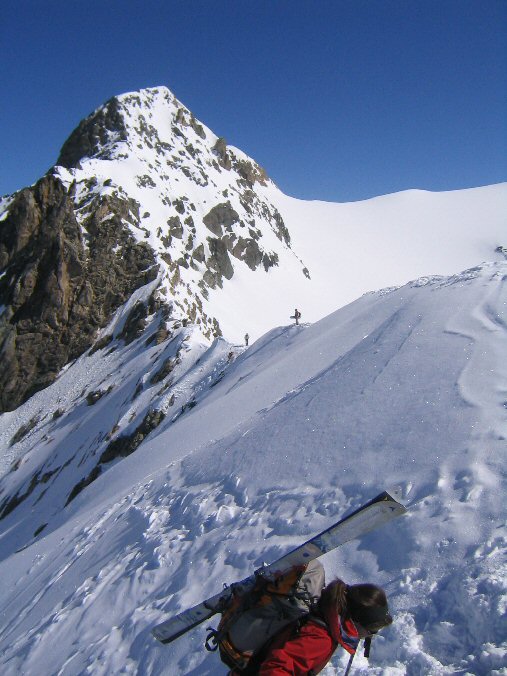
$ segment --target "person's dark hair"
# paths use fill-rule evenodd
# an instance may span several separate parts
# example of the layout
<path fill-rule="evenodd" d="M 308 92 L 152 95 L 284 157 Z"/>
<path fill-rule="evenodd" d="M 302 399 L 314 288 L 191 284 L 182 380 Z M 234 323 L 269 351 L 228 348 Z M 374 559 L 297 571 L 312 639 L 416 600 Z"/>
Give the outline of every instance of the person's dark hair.
<path fill-rule="evenodd" d="M 393 620 L 389 613 L 386 595 L 383 589 L 373 584 L 358 584 L 347 587 L 346 595 L 347 603 L 347 610 L 352 620 L 369 630 L 373 632 L 391 624 Z"/>
<path fill-rule="evenodd" d="M 373 633 L 392 623 L 392 618 L 389 613 L 386 595 L 383 589 L 373 584 L 360 584 L 348 586 L 340 579 L 336 579 L 323 590 L 320 602 L 322 608 L 334 606 L 341 616 L 348 617 Z"/>

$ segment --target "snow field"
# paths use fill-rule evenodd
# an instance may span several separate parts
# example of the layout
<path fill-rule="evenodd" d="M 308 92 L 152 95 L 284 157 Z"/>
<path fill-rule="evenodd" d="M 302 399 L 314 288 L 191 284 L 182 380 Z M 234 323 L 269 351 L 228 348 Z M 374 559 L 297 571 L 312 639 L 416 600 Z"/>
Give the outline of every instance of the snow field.
<path fill-rule="evenodd" d="M 209 348 L 190 332 L 188 362 L 174 384 L 186 401 L 196 395 L 197 405 L 175 420 L 167 418 L 132 455 L 113 465 L 62 511 L 48 494 L 39 499 L 37 515 L 50 525 L 27 549 L 14 553 L 33 518 L 29 499 L 4 521 L 1 604 L 3 611 L 0 637 L 2 673 L 109 674 L 224 674 L 218 658 L 203 651 L 204 628 L 199 628 L 167 647 L 159 646 L 148 634 L 152 625 L 275 558 L 390 484 L 413 483 L 413 506 L 407 516 L 324 557 L 328 580 L 338 575 L 350 582 L 373 580 L 387 588 L 396 622 L 383 636 L 375 639 L 370 666 L 359 655 L 354 662 L 355 674 L 505 674 L 506 535 L 503 514 L 502 434 L 505 427 L 505 264 L 484 265 L 456 277 L 420 281 L 389 293 L 369 294 L 314 325 L 277 328 L 229 361 L 229 346 L 221 340 Z M 59 395 L 80 390 L 85 373 L 96 378 L 99 356 L 111 383 L 122 383 L 123 421 L 129 416 L 129 396 L 147 368 L 154 372 L 171 346 L 142 349 L 145 337 L 104 357 L 98 353 L 78 359 L 46 393 L 51 408 Z M 92 439 L 110 417 L 113 392 L 101 404 L 74 410 L 74 420 Z M 347 659 L 338 653 L 324 674 L 342 673 Z M 61 475 L 70 486 L 77 470 L 69 466 Z M 146 392 L 139 418 L 153 395 Z M 170 390 L 151 401 L 161 404 Z"/>

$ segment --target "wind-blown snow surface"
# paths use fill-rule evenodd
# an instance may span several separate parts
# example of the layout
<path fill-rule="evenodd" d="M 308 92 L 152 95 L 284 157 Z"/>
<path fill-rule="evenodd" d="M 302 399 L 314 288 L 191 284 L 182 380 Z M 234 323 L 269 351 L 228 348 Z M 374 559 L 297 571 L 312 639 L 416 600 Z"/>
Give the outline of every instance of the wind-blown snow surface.
<path fill-rule="evenodd" d="M 52 511 L 51 500 L 32 506 L 27 499 L 4 520 L 0 546 L 0 669 L 3 674 L 223 674 L 227 670 L 203 648 L 204 626 L 166 647 L 154 642 L 149 627 L 275 558 L 391 484 L 413 484 L 410 515 L 323 557 L 329 579 L 338 574 L 351 583 L 370 580 L 386 586 L 395 618 L 394 625 L 374 641 L 370 668 L 362 656 L 354 661 L 356 675 L 505 674 L 507 661 L 505 612 L 507 600 L 504 457 L 507 432 L 507 263 L 491 263 L 451 277 L 423 278 L 402 288 L 367 295 L 313 325 L 281 327 L 268 333 L 224 368 L 229 348 L 222 340 L 201 351 L 203 360 L 179 380 L 181 392 L 192 392 L 196 405 L 172 421 L 168 416 L 144 444 L 82 491 L 66 508 Z M 128 397 L 153 355 L 141 340 L 102 357 L 105 375 Z M 50 413 L 68 390 L 69 403 L 91 373 L 97 354 L 83 356 L 37 401 L 34 397 L 10 417 L 13 429 L 36 401 Z M 95 435 L 119 402 L 105 397 L 92 407 L 74 408 L 46 429 L 46 444 L 56 444 L 80 424 L 84 436 L 91 425 Z M 31 532 L 45 519 L 49 524 L 36 540 L 17 553 L 19 534 Z M 325 674 L 342 674 L 346 658 L 338 652 Z M 48 453 L 41 444 L 30 453 Z M 222 378 L 212 377 L 216 364 Z"/>

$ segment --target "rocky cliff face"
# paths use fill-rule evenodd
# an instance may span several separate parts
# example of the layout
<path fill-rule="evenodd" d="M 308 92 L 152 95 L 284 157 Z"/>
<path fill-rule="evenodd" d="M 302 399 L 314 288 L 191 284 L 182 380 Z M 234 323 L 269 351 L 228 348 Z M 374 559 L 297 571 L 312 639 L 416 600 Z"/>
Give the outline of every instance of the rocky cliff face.
<path fill-rule="evenodd" d="M 124 203 L 104 199 L 89 218 L 85 242 L 84 233 L 76 218 L 72 196 L 57 177 L 48 174 L 32 188 L 23 190 L 16 196 L 0 229 L 0 267 L 5 270 L 0 282 L 0 295 L 4 308 L 0 321 L 0 403 L 2 410 L 13 410 L 35 392 L 51 383 L 65 364 L 74 359 L 90 347 L 98 330 L 107 324 L 115 310 L 126 301 L 136 289 L 154 279 L 158 270 L 152 250 L 145 244 L 136 242 L 121 223 Z"/>
<path fill-rule="evenodd" d="M 63 366 L 83 353 L 135 290 L 159 278 L 158 303 L 166 305 L 166 314 L 196 324 L 208 338 L 221 334 L 220 317 L 211 296 L 235 275 L 238 266 L 264 274 L 289 256 L 307 274 L 290 250 L 290 236 L 281 216 L 262 189 L 271 184 L 263 169 L 206 128 L 166 89 L 158 88 L 114 98 L 82 122 L 63 145 L 56 167 L 35 185 L 0 203 L 0 411 L 10 411 L 53 381 Z M 146 305 L 137 313 L 145 317 L 150 313 Z"/>
<path fill-rule="evenodd" d="M 88 157 L 96 157 L 106 159 L 108 156 L 107 149 L 113 142 L 128 141 L 128 132 L 122 116 L 118 99 L 113 98 L 92 115 L 82 121 L 63 145 L 56 165 L 71 168 L 78 166 L 81 159 Z"/>

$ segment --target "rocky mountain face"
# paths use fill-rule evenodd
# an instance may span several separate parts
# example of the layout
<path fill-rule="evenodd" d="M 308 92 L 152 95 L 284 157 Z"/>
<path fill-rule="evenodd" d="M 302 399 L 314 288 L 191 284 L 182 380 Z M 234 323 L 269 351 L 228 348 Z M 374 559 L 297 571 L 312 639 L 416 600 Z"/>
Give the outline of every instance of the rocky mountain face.
<path fill-rule="evenodd" d="M 243 267 L 262 275 L 289 258 L 305 276 L 310 273 L 291 251 L 290 235 L 280 214 L 263 190 L 271 181 L 257 164 L 208 130 L 164 87 L 116 97 L 82 121 L 63 146 L 56 166 L 36 184 L 0 201 L 0 411 L 11 411 L 52 382 L 64 366 L 91 347 L 119 310 L 136 291 L 157 279 L 154 290 L 132 307 L 124 339 L 130 339 L 146 329 L 147 319 L 164 307 L 157 340 L 168 339 L 167 318 L 196 325 L 207 339 L 221 335 L 219 308 L 214 301 L 217 291 Z M 100 336 L 100 347 L 113 338 L 108 332 Z"/>
<path fill-rule="evenodd" d="M 86 226 L 87 244 L 83 231 L 76 218 L 72 196 L 59 179 L 49 174 L 32 188 L 23 190 L 14 199 L 0 230 L 0 265 L 5 271 L 0 283 L 1 302 L 5 307 L 1 320 L 1 336 L 0 403 L 2 410 L 13 410 L 34 393 L 51 383 L 65 364 L 79 356 L 93 343 L 97 330 L 107 324 L 115 310 L 126 301 L 137 288 L 153 280 L 157 273 L 155 256 L 148 245 L 137 242 L 122 224 L 123 201 L 105 200 L 91 216 Z M 111 214 L 106 227 L 99 226 L 103 213 Z"/>

